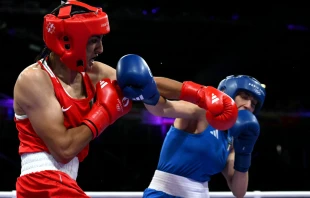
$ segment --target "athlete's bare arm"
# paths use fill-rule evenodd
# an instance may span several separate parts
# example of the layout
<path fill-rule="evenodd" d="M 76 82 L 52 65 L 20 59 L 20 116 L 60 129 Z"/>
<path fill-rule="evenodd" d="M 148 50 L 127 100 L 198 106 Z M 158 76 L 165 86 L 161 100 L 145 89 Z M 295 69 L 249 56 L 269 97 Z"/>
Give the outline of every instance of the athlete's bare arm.
<path fill-rule="evenodd" d="M 181 82 L 171 79 L 164 77 L 154 77 L 154 79 L 156 83 L 158 89 L 161 95 L 168 99 L 172 99 L 177 100 L 180 98 L 181 89 L 183 84 Z"/>
<path fill-rule="evenodd" d="M 64 119 L 61 107 L 55 96 L 54 90 L 48 74 L 44 71 L 40 69 L 32 67 L 29 67 L 21 73 L 16 82 L 14 89 L 15 108 L 21 108 L 24 113 L 28 116 L 33 128 L 40 138 L 43 140 L 50 152 L 57 161 L 63 163 L 67 163 L 77 155 L 92 139 L 92 134 L 89 128 L 84 125 L 67 130 L 64 124 Z"/>
<path fill-rule="evenodd" d="M 156 106 L 155 106 L 144 104 L 148 111 L 154 115 L 157 116 L 173 118 L 197 119 L 200 118 L 202 114 L 205 114 L 205 110 L 200 108 L 196 105 L 185 101 L 180 100 L 176 101 L 172 101 L 165 99 L 161 96 Z"/>
<path fill-rule="evenodd" d="M 226 166 L 222 173 L 224 176 L 230 189 L 234 195 L 235 196 L 238 198 L 243 198 L 247 190 L 248 184 L 248 172 L 242 173 L 244 172 L 235 171 L 234 166 L 235 153 L 233 149 L 232 150 L 228 157 Z"/>

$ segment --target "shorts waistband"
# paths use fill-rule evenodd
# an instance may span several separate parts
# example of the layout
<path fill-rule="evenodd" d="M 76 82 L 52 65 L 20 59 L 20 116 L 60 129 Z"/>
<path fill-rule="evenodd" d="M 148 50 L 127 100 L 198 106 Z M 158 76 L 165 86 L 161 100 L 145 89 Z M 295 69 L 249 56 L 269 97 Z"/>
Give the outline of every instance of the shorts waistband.
<path fill-rule="evenodd" d="M 173 196 L 189 198 L 209 198 L 209 195 L 208 182 L 198 182 L 191 179 L 180 176 L 165 172 L 157 170 L 156 170 L 151 182 L 149 186 L 149 188 L 169 194 Z"/>
<path fill-rule="evenodd" d="M 38 152 L 36 153 L 30 153 L 22 154 L 21 157 L 21 172 L 20 176 L 22 176 L 31 173 L 43 171 L 48 170 L 57 170 L 65 173 L 69 175 L 72 179 L 76 180 L 78 172 L 79 165 L 79 161 L 77 157 L 75 157 L 69 162 L 65 164 L 60 163 L 55 160 L 52 155 L 49 154 L 45 152 Z"/>

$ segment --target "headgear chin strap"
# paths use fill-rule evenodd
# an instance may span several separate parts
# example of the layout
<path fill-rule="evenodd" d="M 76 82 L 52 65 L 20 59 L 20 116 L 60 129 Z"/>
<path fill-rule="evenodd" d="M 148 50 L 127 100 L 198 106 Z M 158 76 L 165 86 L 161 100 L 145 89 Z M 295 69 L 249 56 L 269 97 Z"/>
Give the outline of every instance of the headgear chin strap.
<path fill-rule="evenodd" d="M 228 95 L 232 98 L 235 99 L 235 98 L 239 91 L 246 91 L 252 94 L 258 102 L 253 113 L 256 115 L 259 112 L 263 105 L 265 99 L 266 93 L 266 91 L 259 81 L 254 78 L 250 76 L 244 75 L 230 75 L 232 76 L 228 76 L 219 83 L 218 88 L 218 89 L 222 91 Z"/>
<path fill-rule="evenodd" d="M 58 15 L 54 14 L 55 10 L 50 14 L 44 15 L 43 34 L 43 38 L 45 43 L 48 48 L 59 56 L 61 61 L 68 67 L 73 70 L 81 72 L 85 71 L 88 64 L 88 61 L 86 55 L 86 48 L 88 40 L 91 36 L 108 34 L 110 30 L 109 22 L 107 14 L 100 8 L 93 7 L 84 3 L 73 0 L 69 0 L 63 4 L 55 11 L 59 10 Z M 75 14 L 71 14 L 72 5 L 80 7 L 86 12 Z"/>

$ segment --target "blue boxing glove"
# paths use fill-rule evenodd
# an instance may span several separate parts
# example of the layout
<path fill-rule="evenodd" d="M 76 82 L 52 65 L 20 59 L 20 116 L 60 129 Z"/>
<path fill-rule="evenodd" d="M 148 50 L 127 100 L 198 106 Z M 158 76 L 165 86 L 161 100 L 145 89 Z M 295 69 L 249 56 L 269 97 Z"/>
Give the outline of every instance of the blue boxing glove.
<path fill-rule="evenodd" d="M 251 164 L 251 154 L 252 152 L 257 139 L 260 133 L 260 126 L 255 116 L 250 111 L 246 110 L 239 110 L 238 115 L 237 121 L 231 129 L 229 129 L 229 134 L 234 137 L 233 142 L 233 144 L 235 152 L 235 156 L 234 169 L 240 172 L 247 172 Z"/>
<path fill-rule="evenodd" d="M 117 65 L 116 71 L 117 81 L 119 85 L 123 92 L 124 96 L 130 99 L 135 100 L 140 100 L 149 105 L 156 105 L 159 100 L 160 95 L 155 82 L 152 74 L 147 64 L 143 58 L 137 55 L 133 54 L 129 54 L 120 58 Z"/>

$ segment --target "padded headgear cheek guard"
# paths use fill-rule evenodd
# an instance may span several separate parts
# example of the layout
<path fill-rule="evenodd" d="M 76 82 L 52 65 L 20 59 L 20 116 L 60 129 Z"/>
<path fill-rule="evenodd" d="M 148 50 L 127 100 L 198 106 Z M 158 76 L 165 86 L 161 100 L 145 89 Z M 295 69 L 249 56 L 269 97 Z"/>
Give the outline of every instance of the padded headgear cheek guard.
<path fill-rule="evenodd" d="M 43 38 L 47 48 L 54 52 L 59 56 L 61 61 L 68 67 L 73 70 L 81 72 L 85 71 L 87 66 L 88 62 L 86 55 L 86 48 L 88 41 L 91 36 L 98 35 L 104 35 L 109 33 L 110 29 L 108 17 L 106 13 L 101 10 L 103 9 L 90 6 L 84 3 L 73 0 L 69 0 L 59 8 L 59 12 L 57 16 L 52 13 L 44 16 L 43 33 Z M 71 12 L 72 5 L 81 7 L 90 12 L 86 12 L 72 15 Z"/>
<path fill-rule="evenodd" d="M 219 83 L 218 88 L 218 89 L 222 91 L 228 95 L 232 98 L 235 99 L 235 98 L 239 91 L 246 91 L 252 94 L 258 102 L 253 113 L 254 114 L 256 115 L 261 109 L 265 100 L 266 92 L 265 88 L 263 87 L 259 81 L 254 78 L 250 76 L 244 75 L 240 75 L 234 76 L 236 75 L 230 75 L 232 76 L 228 76 Z"/>

